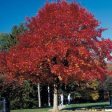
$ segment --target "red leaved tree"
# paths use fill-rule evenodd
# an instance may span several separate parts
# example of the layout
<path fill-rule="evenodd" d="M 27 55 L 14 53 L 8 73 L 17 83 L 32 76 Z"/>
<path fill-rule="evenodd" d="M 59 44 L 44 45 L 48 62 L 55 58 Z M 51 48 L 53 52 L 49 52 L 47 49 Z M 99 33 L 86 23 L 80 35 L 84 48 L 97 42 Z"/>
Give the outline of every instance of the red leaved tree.
<path fill-rule="evenodd" d="M 31 18 L 27 20 L 27 25 L 29 29 L 19 38 L 20 43 L 10 50 L 6 58 L 7 64 L 8 73 L 12 74 L 13 77 L 17 79 L 21 82 L 26 79 L 28 79 L 35 83 L 40 82 L 45 83 L 49 83 L 54 85 L 54 102 L 53 111 L 56 112 L 58 111 L 57 100 L 57 87 L 60 82 L 67 83 L 71 81 L 77 80 L 81 81 L 95 79 L 104 79 L 106 74 L 108 73 L 106 65 L 105 58 L 111 59 L 112 43 L 109 39 L 106 40 L 101 37 L 102 32 L 104 29 L 98 27 L 100 23 L 95 19 L 93 15 L 76 3 L 67 3 L 66 1 L 62 1 L 57 3 L 48 3 L 40 10 L 36 16 Z"/>

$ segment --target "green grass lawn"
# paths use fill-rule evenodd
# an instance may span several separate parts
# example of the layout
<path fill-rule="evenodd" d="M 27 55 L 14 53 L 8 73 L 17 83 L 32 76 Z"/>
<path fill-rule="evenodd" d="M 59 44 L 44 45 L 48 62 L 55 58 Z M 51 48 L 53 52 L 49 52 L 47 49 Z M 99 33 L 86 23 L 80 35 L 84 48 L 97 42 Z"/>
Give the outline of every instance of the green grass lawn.
<path fill-rule="evenodd" d="M 75 104 L 67 105 L 66 108 L 72 108 L 70 109 L 75 108 L 73 109 L 78 108 L 104 108 L 108 106 L 109 106 L 109 102 L 99 102 L 95 103 L 85 103 Z"/>
<path fill-rule="evenodd" d="M 11 110 L 11 112 L 48 112 L 49 108 L 43 108 L 41 109 L 25 109 L 15 110 Z"/>
<path fill-rule="evenodd" d="M 97 108 L 98 107 L 103 108 L 109 105 L 109 102 L 100 102 L 96 103 L 84 103 L 76 104 L 66 105 L 66 107 L 64 108 L 71 110 L 69 109 L 83 108 Z M 27 109 L 15 110 L 11 110 L 11 112 L 49 112 L 47 111 L 51 108 L 44 108 L 40 109 Z"/>

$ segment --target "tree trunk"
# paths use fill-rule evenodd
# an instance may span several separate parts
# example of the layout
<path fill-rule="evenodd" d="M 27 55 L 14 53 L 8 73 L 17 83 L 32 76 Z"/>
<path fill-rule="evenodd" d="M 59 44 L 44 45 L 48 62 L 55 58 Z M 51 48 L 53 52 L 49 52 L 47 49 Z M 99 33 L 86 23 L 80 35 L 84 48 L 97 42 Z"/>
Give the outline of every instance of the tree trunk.
<path fill-rule="evenodd" d="M 112 108 L 112 97 L 110 95 L 110 105 Z"/>
<path fill-rule="evenodd" d="M 58 93 L 57 86 L 58 85 L 54 84 L 54 93 L 53 104 L 53 108 L 52 112 L 59 112 L 58 105 Z"/>
<path fill-rule="evenodd" d="M 48 106 L 51 106 L 50 97 L 50 88 L 48 84 Z"/>
<path fill-rule="evenodd" d="M 110 105 L 112 108 L 112 91 L 109 91 L 109 95 Z"/>
<path fill-rule="evenodd" d="M 41 107 L 41 103 L 40 90 L 40 83 L 38 83 L 38 107 Z"/>

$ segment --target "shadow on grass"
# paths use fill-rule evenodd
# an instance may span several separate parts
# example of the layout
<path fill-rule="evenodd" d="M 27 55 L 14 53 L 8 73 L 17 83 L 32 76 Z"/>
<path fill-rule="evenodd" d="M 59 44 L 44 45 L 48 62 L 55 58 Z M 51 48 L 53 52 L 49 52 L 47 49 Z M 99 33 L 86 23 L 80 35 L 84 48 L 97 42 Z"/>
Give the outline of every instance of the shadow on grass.
<path fill-rule="evenodd" d="M 100 104 L 102 105 L 98 104 L 94 104 L 86 105 L 82 104 L 84 105 L 79 104 L 79 106 L 77 105 L 76 107 L 75 105 L 70 107 L 70 106 L 67 107 L 62 110 L 76 110 L 89 109 L 101 109 L 108 108 L 112 108 L 112 107 L 109 106 L 109 104 Z"/>

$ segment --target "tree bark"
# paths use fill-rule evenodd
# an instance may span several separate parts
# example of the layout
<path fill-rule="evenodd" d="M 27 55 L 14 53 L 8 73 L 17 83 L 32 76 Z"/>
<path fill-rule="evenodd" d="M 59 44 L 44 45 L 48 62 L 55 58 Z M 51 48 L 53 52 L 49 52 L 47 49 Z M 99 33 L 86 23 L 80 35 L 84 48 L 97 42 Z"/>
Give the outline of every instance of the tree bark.
<path fill-rule="evenodd" d="M 40 83 L 38 83 L 38 107 L 41 107 L 41 103 L 40 90 Z"/>
<path fill-rule="evenodd" d="M 54 84 L 54 93 L 53 104 L 53 108 L 52 112 L 59 112 L 58 105 L 58 93 L 57 86 L 58 85 Z"/>
<path fill-rule="evenodd" d="M 50 88 L 48 84 L 48 106 L 51 106 L 50 97 Z"/>

